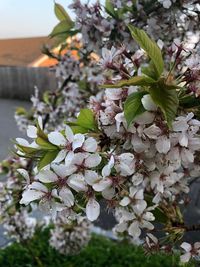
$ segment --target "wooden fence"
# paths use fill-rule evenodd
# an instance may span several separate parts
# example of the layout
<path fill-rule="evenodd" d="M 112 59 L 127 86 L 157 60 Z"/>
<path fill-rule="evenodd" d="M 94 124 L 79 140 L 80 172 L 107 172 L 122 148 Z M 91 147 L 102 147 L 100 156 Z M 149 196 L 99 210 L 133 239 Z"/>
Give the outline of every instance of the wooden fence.
<path fill-rule="evenodd" d="M 37 86 L 40 91 L 51 90 L 56 88 L 56 83 L 54 74 L 50 72 L 48 68 L 40 68 L 26 67 L 4 66 L 0 66 L 0 98 L 12 98 L 25 100 L 29 100 L 30 96 L 34 94 L 35 86 Z"/>

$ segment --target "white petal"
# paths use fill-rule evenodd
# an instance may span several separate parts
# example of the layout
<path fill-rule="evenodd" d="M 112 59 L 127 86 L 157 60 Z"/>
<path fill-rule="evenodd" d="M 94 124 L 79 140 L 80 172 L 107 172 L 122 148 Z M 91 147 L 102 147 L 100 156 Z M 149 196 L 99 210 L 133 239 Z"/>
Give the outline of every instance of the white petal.
<path fill-rule="evenodd" d="M 120 130 L 121 123 L 125 122 L 124 112 L 120 113 L 119 113 L 115 116 L 116 124 L 117 132 L 121 131 Z"/>
<path fill-rule="evenodd" d="M 96 192 L 100 192 L 104 190 L 109 187 L 112 183 L 113 182 L 109 179 L 104 178 L 100 180 L 100 181 L 96 183 L 92 186 L 93 188 Z"/>
<path fill-rule="evenodd" d="M 139 227 L 139 225 L 137 221 L 134 222 L 130 225 L 128 229 L 128 233 L 135 238 L 137 238 L 141 235 L 141 231 Z"/>
<path fill-rule="evenodd" d="M 88 137 L 90 138 L 86 139 L 84 143 L 82 148 L 83 148 L 84 151 L 89 152 L 96 152 L 97 148 L 97 144 L 96 140 L 92 137 Z"/>
<path fill-rule="evenodd" d="M 149 148 L 149 144 L 144 142 L 142 139 L 135 134 L 135 136 L 134 134 L 131 140 L 131 143 L 133 147 L 135 152 L 139 153 L 143 152 Z"/>
<path fill-rule="evenodd" d="M 72 161 L 74 157 L 74 152 L 73 151 L 69 151 L 66 156 L 65 159 L 65 164 L 67 165 L 71 164 Z"/>
<path fill-rule="evenodd" d="M 29 145 L 29 143 L 26 139 L 22 138 L 16 138 L 16 140 L 19 145 L 26 146 L 28 147 Z"/>
<path fill-rule="evenodd" d="M 141 100 L 142 103 L 144 108 L 148 111 L 156 111 L 157 109 L 157 107 L 153 101 L 150 95 L 148 94 L 147 94 L 143 96 Z"/>
<path fill-rule="evenodd" d="M 103 169 L 102 170 L 102 176 L 105 177 L 109 176 L 111 172 L 111 169 L 109 165 L 105 165 Z"/>
<path fill-rule="evenodd" d="M 64 178 L 70 175 L 76 171 L 77 169 L 74 165 L 70 165 L 66 166 L 65 164 L 56 165 L 58 164 L 54 164 L 53 163 L 52 168 L 57 175 L 62 178 Z"/>
<path fill-rule="evenodd" d="M 48 134 L 48 138 L 49 142 L 50 142 L 55 145 L 60 146 L 65 146 L 66 144 L 66 140 L 64 136 L 59 132 L 55 132 L 57 131 L 53 132 L 52 132 Z"/>
<path fill-rule="evenodd" d="M 88 189 L 86 184 L 85 181 L 84 176 L 81 174 L 72 174 L 68 179 L 68 185 L 73 189 L 78 192 L 81 191 L 87 191 L 87 189 Z"/>
<path fill-rule="evenodd" d="M 184 147 L 187 147 L 188 145 L 188 137 L 186 133 L 184 132 L 182 132 L 179 136 L 179 144 Z"/>
<path fill-rule="evenodd" d="M 57 189 L 54 188 L 51 193 L 52 196 L 56 198 L 59 198 Z"/>
<path fill-rule="evenodd" d="M 140 224 L 141 227 L 144 228 L 148 229 L 149 230 L 153 230 L 154 229 L 154 225 L 148 221 L 143 220 Z"/>
<path fill-rule="evenodd" d="M 85 178 L 85 180 L 87 183 L 88 184 L 92 186 L 94 184 L 100 180 L 98 179 L 100 179 L 98 174 L 94 171 L 90 170 L 86 170 L 84 174 Z"/>
<path fill-rule="evenodd" d="M 62 162 L 65 158 L 67 153 L 67 150 L 66 149 L 62 149 L 57 155 L 55 159 L 53 161 L 54 163 L 58 163 Z"/>
<path fill-rule="evenodd" d="M 189 252 L 186 253 L 180 256 L 180 261 L 184 263 L 186 263 L 190 260 L 191 256 L 191 253 Z"/>
<path fill-rule="evenodd" d="M 46 193 L 48 192 L 48 190 L 46 186 L 39 182 L 34 182 L 27 188 L 32 189 L 38 191 L 40 191 Z"/>
<path fill-rule="evenodd" d="M 161 133 L 161 129 L 158 127 L 154 125 L 151 125 L 151 126 L 145 129 L 144 130 L 145 135 L 146 135 L 151 139 L 157 139 L 157 138 Z"/>
<path fill-rule="evenodd" d="M 126 206 L 131 202 L 129 197 L 124 197 L 120 202 L 119 204 L 122 206 Z"/>
<path fill-rule="evenodd" d="M 44 183 L 49 183 L 56 182 L 58 179 L 57 175 L 52 171 L 50 170 L 41 170 L 36 176 L 36 178 L 40 181 Z"/>
<path fill-rule="evenodd" d="M 99 154 L 95 153 L 96 154 L 92 154 L 88 156 L 85 160 L 85 164 L 84 162 L 85 167 L 91 168 L 96 167 L 100 164 L 101 160 L 101 156 Z"/>
<path fill-rule="evenodd" d="M 67 188 L 62 188 L 59 193 L 59 195 L 64 203 L 67 207 L 70 207 L 74 205 L 74 196 L 71 191 L 72 190 L 70 190 Z"/>
<path fill-rule="evenodd" d="M 76 134 L 74 137 L 74 139 L 72 145 L 73 151 L 77 148 L 83 147 L 82 146 L 84 142 L 85 138 L 86 137 L 82 134 Z"/>
<path fill-rule="evenodd" d="M 154 221 L 155 219 L 154 215 L 150 212 L 145 212 L 143 216 L 143 219 L 149 221 Z"/>
<path fill-rule="evenodd" d="M 113 187 L 110 187 L 106 188 L 106 189 L 102 191 L 102 195 L 105 199 L 110 200 L 114 197 L 115 193 L 115 189 Z"/>
<path fill-rule="evenodd" d="M 114 158 L 112 155 L 107 165 L 106 164 L 102 170 L 102 176 L 105 177 L 109 176 L 111 172 L 112 167 L 113 169 L 114 163 Z"/>
<path fill-rule="evenodd" d="M 167 153 L 170 149 L 171 146 L 170 141 L 167 137 L 163 135 L 164 136 L 159 137 L 156 143 L 156 148 L 159 153 L 162 153 L 167 154 Z"/>
<path fill-rule="evenodd" d="M 114 229 L 115 229 L 116 232 L 123 233 L 127 228 L 127 223 L 123 222 L 121 223 L 116 225 Z"/>
<path fill-rule="evenodd" d="M 145 209 L 146 209 L 147 205 L 146 201 L 142 200 L 138 200 L 135 205 L 132 206 L 133 209 L 136 215 L 137 214 L 139 216 L 142 214 Z"/>
<path fill-rule="evenodd" d="M 100 207 L 99 203 L 94 199 L 93 198 L 89 199 L 89 200 L 86 206 L 86 213 L 87 217 L 90 221 L 94 221 L 99 217 L 100 211 Z"/>
<path fill-rule="evenodd" d="M 150 124 L 154 121 L 155 115 L 154 113 L 146 111 L 147 112 L 142 113 L 142 114 L 137 116 L 134 120 L 135 122 L 141 125 Z"/>
<path fill-rule="evenodd" d="M 37 138 L 37 128 L 35 126 L 29 125 L 27 128 L 27 136 L 31 138 Z"/>
<path fill-rule="evenodd" d="M 145 190 L 141 189 L 137 191 L 135 195 L 135 199 L 143 200 L 144 198 L 144 193 L 143 195 L 144 191 Z"/>
<path fill-rule="evenodd" d="M 185 148 L 184 147 L 181 151 L 181 158 L 183 162 L 187 164 L 187 163 L 191 163 L 194 162 L 194 154 L 189 150 Z"/>
<path fill-rule="evenodd" d="M 120 165 L 116 165 L 116 170 L 123 176 L 128 176 L 132 175 L 135 171 L 135 166 L 134 161 L 132 164 L 128 165 L 126 163 L 122 162 L 121 161 Z"/>
<path fill-rule="evenodd" d="M 28 189 L 29 190 L 24 191 L 22 195 L 22 199 L 20 200 L 20 204 L 24 204 L 27 205 L 31 202 L 35 200 L 39 199 L 44 196 L 44 192 L 32 190 Z"/>
<path fill-rule="evenodd" d="M 189 126 L 186 121 L 187 120 L 177 120 L 179 121 L 174 121 L 172 124 L 173 131 L 179 132 L 180 130 L 180 132 L 185 131 L 189 128 Z"/>
<path fill-rule="evenodd" d="M 75 153 L 71 161 L 71 164 L 78 165 L 78 166 L 82 165 L 84 161 L 88 156 L 90 154 L 86 153 Z"/>
<path fill-rule="evenodd" d="M 132 176 L 132 181 L 133 185 L 137 186 L 138 185 L 142 183 L 144 178 L 143 174 L 139 173 L 137 173 Z"/>
<path fill-rule="evenodd" d="M 66 138 L 71 144 L 73 142 L 74 136 L 72 129 L 67 125 L 66 124 L 65 133 Z"/>
<path fill-rule="evenodd" d="M 43 129 L 43 123 L 42 116 L 38 116 L 38 121 L 37 119 L 38 122 L 38 126 L 39 124 L 40 129 Z"/>
<path fill-rule="evenodd" d="M 192 248 L 191 244 L 187 243 L 188 242 L 184 242 L 179 246 L 182 248 L 187 252 L 190 252 Z"/>

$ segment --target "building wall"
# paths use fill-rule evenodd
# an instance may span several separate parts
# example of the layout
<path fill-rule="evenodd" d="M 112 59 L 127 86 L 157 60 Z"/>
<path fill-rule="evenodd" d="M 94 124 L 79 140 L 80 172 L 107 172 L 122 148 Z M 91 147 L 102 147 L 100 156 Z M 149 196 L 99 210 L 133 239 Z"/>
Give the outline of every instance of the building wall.
<path fill-rule="evenodd" d="M 50 72 L 48 68 L 41 68 L 10 66 L 0 66 L 0 98 L 12 98 L 24 100 L 29 100 L 31 95 L 33 95 L 35 86 L 37 86 L 40 92 L 48 90 L 52 90 L 56 88 L 55 75 Z"/>

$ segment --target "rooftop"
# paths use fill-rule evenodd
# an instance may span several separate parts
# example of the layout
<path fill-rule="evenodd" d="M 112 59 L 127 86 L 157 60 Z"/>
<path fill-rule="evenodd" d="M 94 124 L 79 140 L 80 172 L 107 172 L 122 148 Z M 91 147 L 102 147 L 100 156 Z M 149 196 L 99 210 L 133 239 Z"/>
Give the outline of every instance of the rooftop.
<path fill-rule="evenodd" d="M 0 39 L 0 65 L 13 66 L 25 66 L 29 65 L 37 59 L 42 56 L 41 50 L 42 46 L 49 41 L 48 37 L 33 37 L 31 38 L 9 39 Z"/>

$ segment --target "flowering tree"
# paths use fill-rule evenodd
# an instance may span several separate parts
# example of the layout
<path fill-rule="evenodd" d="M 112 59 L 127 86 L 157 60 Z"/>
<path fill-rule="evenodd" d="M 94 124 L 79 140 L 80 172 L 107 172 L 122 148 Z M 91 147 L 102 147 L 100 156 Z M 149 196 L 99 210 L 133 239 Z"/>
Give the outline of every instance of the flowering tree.
<path fill-rule="evenodd" d="M 51 56 L 58 57 L 59 63 L 54 69 L 58 80 L 58 89 L 53 92 L 45 92 L 41 101 L 38 95 L 32 98 L 33 107 L 30 113 L 19 109 L 16 116 L 20 129 L 25 129 L 31 141 L 20 138 L 16 139 L 17 158 L 15 162 L 23 162 L 24 166 L 16 166 L 13 171 L 18 172 L 20 181 L 17 198 L 21 203 L 14 202 L 15 212 L 37 204 L 39 208 L 52 214 L 56 225 L 50 243 L 64 253 L 70 252 L 61 242 L 70 235 L 60 227 L 67 224 L 75 226 L 78 234 L 73 236 L 79 240 L 80 224 L 85 226 L 85 233 L 88 233 L 88 225 L 82 217 L 86 215 L 88 221 L 95 221 L 100 213 L 100 200 L 105 199 L 108 208 L 114 211 L 117 221 L 114 231 L 122 237 L 130 237 L 133 242 L 138 243 L 143 239 L 143 244 L 148 252 L 162 250 L 168 252 L 172 252 L 179 247 L 186 252 L 180 257 L 183 262 L 189 261 L 191 257 L 199 257 L 200 247 L 198 242 L 191 245 L 182 241 L 185 232 L 199 230 L 198 226 L 188 226 L 184 221 L 183 213 L 186 202 L 185 197 L 189 192 L 191 182 L 198 178 L 200 173 L 199 160 L 200 139 L 199 134 L 199 90 L 200 64 L 197 22 L 200 8 L 197 1 L 172 1 L 106 1 L 105 9 L 98 3 L 91 5 L 82 5 L 80 1 L 75 1 L 71 6 L 77 14 L 76 21 L 72 21 L 61 5 L 55 4 L 55 13 L 60 21 L 50 35 L 64 41 L 69 36 L 81 33 L 80 42 L 73 38 L 71 44 L 66 44 L 68 51 L 65 56 L 56 56 L 47 51 Z M 16 183 L 11 191 L 12 205 L 16 188 Z M 161 227 L 163 235 L 158 239 L 157 232 Z M 146 32 L 138 27 L 145 29 L 157 42 L 153 41 Z M 71 52 L 78 49 L 77 55 L 73 56 Z M 25 186 L 22 185 L 23 177 L 27 180 Z M 183 26 L 187 21 L 187 28 L 183 30 Z M 102 50 L 102 59 L 98 55 Z M 185 47 L 182 41 L 188 43 Z M 193 17 L 192 22 L 187 19 Z M 13 178 L 13 173 L 8 176 Z"/>

